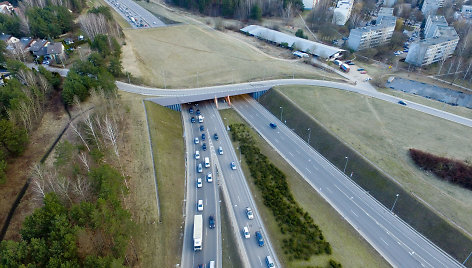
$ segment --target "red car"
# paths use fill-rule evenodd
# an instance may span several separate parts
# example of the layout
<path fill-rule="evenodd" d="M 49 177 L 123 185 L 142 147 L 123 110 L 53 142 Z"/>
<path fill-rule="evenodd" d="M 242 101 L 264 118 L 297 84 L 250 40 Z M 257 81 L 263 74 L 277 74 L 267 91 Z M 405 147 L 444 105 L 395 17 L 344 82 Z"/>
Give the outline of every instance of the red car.
<path fill-rule="evenodd" d="M 364 74 L 368 73 L 366 72 L 368 71 L 362 71 L 359 73 Z"/>

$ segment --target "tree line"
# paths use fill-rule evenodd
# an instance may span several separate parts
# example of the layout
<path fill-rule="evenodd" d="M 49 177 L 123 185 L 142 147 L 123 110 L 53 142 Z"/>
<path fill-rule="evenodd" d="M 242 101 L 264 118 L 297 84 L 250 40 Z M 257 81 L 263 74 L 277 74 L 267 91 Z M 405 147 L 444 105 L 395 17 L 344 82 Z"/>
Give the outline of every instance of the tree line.
<path fill-rule="evenodd" d="M 309 260 L 312 255 L 326 254 L 330 255 L 332 251 L 330 244 L 325 239 L 319 227 L 314 222 L 312 217 L 298 205 L 290 190 L 285 174 L 268 160 L 266 156 L 260 152 L 247 126 L 243 124 L 230 124 L 232 140 L 239 142 L 240 151 L 244 156 L 255 184 L 261 192 L 264 204 L 271 210 L 279 226 L 281 232 L 285 237 L 282 241 L 282 247 L 285 254 L 289 256 L 289 260 Z M 332 259 L 329 264 L 330 267 L 340 267 L 342 266 Z"/>
<path fill-rule="evenodd" d="M 411 148 L 409 151 L 410 156 L 417 166 L 424 170 L 429 171 L 433 173 L 442 179 L 461 186 L 467 189 L 472 190 L 472 166 L 462 161 L 457 160 L 438 156 L 416 149 Z"/>

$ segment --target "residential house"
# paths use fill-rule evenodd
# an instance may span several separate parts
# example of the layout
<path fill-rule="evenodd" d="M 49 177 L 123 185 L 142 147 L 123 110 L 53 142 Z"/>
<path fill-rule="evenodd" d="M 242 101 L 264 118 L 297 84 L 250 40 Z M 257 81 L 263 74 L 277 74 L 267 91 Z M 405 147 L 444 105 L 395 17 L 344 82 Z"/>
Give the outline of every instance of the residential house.
<path fill-rule="evenodd" d="M 14 8 L 12 4 L 7 1 L 3 1 L 5 2 L 0 2 L 0 13 L 3 14 L 11 14 L 14 10 Z"/>

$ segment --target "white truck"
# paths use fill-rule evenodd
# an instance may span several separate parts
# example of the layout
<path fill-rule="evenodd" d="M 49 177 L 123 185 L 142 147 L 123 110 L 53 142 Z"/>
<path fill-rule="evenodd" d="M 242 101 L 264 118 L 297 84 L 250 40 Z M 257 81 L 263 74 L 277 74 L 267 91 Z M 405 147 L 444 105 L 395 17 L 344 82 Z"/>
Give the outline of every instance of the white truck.
<path fill-rule="evenodd" d="M 194 218 L 194 231 L 193 235 L 194 245 L 194 251 L 198 251 L 202 250 L 202 246 L 203 220 L 202 215 L 195 215 Z"/>

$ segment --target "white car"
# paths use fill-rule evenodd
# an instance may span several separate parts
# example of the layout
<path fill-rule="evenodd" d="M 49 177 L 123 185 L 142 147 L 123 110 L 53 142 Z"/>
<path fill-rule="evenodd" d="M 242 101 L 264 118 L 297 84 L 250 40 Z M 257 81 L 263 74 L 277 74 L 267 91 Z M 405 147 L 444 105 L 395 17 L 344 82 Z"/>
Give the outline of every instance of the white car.
<path fill-rule="evenodd" d="M 194 143 L 197 144 L 199 144 L 199 141 L 198 137 L 195 137 L 194 139 Z"/>
<path fill-rule="evenodd" d="M 221 146 L 218 148 L 218 153 L 219 155 L 223 155 L 223 150 Z"/>
<path fill-rule="evenodd" d="M 195 159 L 200 159 L 200 154 L 198 150 L 195 152 Z"/>
<path fill-rule="evenodd" d="M 212 173 L 208 173 L 207 178 L 207 182 L 211 183 L 213 181 L 212 177 Z"/>
<path fill-rule="evenodd" d="M 198 200 L 197 206 L 197 210 L 199 211 L 203 211 L 203 200 Z"/>
<path fill-rule="evenodd" d="M 252 210 L 250 207 L 246 207 L 246 214 L 248 218 L 248 219 L 252 220 L 254 217 Z"/>
<path fill-rule="evenodd" d="M 198 173 L 202 173 L 203 169 L 202 168 L 202 164 L 200 164 L 202 163 L 198 164 L 197 171 Z"/>
<path fill-rule="evenodd" d="M 245 226 L 242 231 L 243 231 L 243 234 L 246 239 L 249 239 L 250 237 L 250 235 L 249 230 L 247 226 Z"/>
<path fill-rule="evenodd" d="M 202 179 L 201 178 L 197 178 L 197 188 L 202 188 L 203 184 L 202 183 Z"/>
<path fill-rule="evenodd" d="M 231 162 L 231 164 L 230 165 L 232 170 L 236 170 L 237 169 L 236 166 L 235 162 Z"/>

